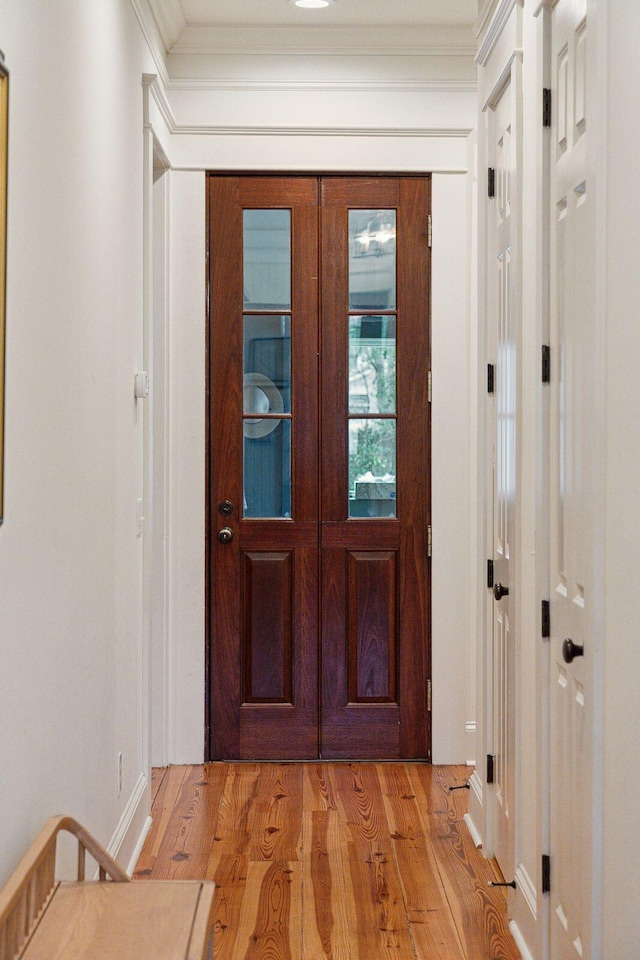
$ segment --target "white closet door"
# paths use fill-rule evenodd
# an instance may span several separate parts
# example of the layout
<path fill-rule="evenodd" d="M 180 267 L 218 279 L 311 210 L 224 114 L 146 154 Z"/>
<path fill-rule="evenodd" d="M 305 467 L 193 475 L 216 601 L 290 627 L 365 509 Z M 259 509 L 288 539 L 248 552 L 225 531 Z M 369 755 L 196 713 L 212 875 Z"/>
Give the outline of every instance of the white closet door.
<path fill-rule="evenodd" d="M 493 433 L 493 546 L 494 580 L 492 663 L 493 705 L 492 729 L 493 785 L 492 811 L 494 852 L 506 879 L 511 880 L 514 874 L 515 722 L 515 623 L 513 589 L 515 578 L 515 559 L 517 346 L 516 287 L 516 238 L 517 162 L 515 120 L 515 80 L 509 80 L 493 110 L 493 137 L 494 199 L 490 201 L 491 233 L 490 281 L 493 301 L 495 365 Z"/>
<path fill-rule="evenodd" d="M 552 960 L 572 960 L 589 957 L 590 875 L 590 756 L 589 699 L 590 639 L 585 634 L 585 613 L 591 600 L 586 589 L 590 544 L 587 524 L 583 452 L 588 441 L 588 425 L 585 421 L 585 317 L 589 314 L 590 278 L 595 268 L 590 221 L 591 188 L 586 178 L 586 0 L 559 0 L 551 10 L 552 64 L 551 205 L 551 345 L 552 368 L 551 401 L 550 567 L 551 585 L 550 698 L 550 834 L 551 859 L 550 950 Z"/>

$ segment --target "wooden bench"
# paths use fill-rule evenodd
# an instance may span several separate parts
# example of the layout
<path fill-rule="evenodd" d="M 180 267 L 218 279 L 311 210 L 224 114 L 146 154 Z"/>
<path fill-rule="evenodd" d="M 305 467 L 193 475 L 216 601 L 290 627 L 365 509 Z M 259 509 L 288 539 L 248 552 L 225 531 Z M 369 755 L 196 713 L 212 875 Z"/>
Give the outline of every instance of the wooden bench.
<path fill-rule="evenodd" d="M 61 816 L 50 819 L 0 893 L 0 960 L 198 960 L 211 960 L 213 953 L 213 881 L 132 881 L 117 863 L 83 827 L 70 817 Z M 56 844 L 60 831 L 67 831 L 78 839 L 77 881 L 56 882 Z M 85 880 L 86 851 L 97 862 L 100 880 Z"/>

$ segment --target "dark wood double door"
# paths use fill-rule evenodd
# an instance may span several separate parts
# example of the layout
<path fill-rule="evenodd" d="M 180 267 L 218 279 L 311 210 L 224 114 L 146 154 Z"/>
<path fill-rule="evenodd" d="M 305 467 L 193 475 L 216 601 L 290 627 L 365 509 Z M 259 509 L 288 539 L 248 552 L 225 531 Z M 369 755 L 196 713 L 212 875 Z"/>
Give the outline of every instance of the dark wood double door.
<path fill-rule="evenodd" d="M 427 224 L 430 206 L 429 177 L 208 176 L 209 345 L 208 582 L 208 746 L 210 759 L 430 759 L 430 580 L 429 543 L 430 503 L 429 331 L 430 255 Z"/>

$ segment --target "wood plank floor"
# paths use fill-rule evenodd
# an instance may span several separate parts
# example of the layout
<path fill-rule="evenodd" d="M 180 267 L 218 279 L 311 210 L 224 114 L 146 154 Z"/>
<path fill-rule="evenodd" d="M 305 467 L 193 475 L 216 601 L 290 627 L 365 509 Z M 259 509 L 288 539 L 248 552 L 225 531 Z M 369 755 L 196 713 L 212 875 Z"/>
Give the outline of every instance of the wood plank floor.
<path fill-rule="evenodd" d="M 153 770 L 153 824 L 134 874 L 137 879 L 214 879 L 217 885 L 214 960 L 516 960 L 521 957 L 507 928 L 506 899 L 502 890 L 489 887 L 487 882 L 498 877 L 497 869 L 475 848 L 463 821 L 469 791 L 448 789 L 466 783 L 467 767 L 437 767 L 416 763 L 325 763 L 289 764 L 215 763 L 202 766 L 177 766 Z"/>

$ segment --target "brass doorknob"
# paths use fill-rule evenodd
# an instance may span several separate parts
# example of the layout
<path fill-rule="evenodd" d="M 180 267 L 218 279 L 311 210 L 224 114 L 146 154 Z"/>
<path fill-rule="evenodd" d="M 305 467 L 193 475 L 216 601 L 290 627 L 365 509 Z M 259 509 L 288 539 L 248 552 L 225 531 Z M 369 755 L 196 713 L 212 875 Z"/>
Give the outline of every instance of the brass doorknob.
<path fill-rule="evenodd" d="M 223 544 L 228 544 L 233 540 L 234 536 L 233 530 L 229 527 L 223 527 L 218 531 L 217 536 L 218 541 Z"/>

